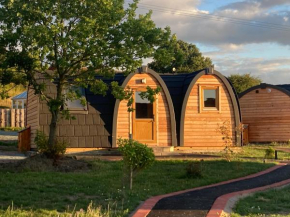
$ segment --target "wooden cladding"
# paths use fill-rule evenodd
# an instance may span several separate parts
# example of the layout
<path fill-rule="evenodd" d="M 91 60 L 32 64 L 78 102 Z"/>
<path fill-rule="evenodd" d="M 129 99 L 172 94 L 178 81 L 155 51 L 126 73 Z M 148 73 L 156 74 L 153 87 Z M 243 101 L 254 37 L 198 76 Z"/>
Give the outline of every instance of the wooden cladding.
<path fill-rule="evenodd" d="M 129 136 L 132 132 L 133 139 L 139 140 L 149 145 L 160 146 L 172 146 L 171 123 L 169 111 L 169 106 L 165 95 L 162 89 L 161 92 L 156 96 L 156 100 L 153 105 L 153 114 L 154 116 L 152 120 L 141 119 L 138 121 L 135 117 L 135 112 L 127 112 L 127 102 L 124 100 L 120 102 L 117 119 L 117 138 L 129 138 Z M 141 74 L 135 74 L 130 80 L 127 85 L 134 91 L 145 91 L 147 86 L 152 88 L 156 88 L 161 85 L 153 75 L 145 73 Z M 145 84 L 141 82 L 142 80 L 147 82 Z M 145 139 L 151 137 L 151 139 Z"/>
<path fill-rule="evenodd" d="M 34 140 L 36 136 L 36 132 L 39 128 L 39 119 L 40 111 L 39 107 L 46 106 L 44 102 L 40 102 L 39 98 L 38 96 L 34 94 L 34 90 L 30 88 L 28 90 L 27 99 L 26 118 L 27 125 L 31 126 L 30 127 L 31 135 L 30 142 L 31 140 L 31 146 L 32 148 L 36 148 L 36 145 L 34 144 Z"/>
<path fill-rule="evenodd" d="M 18 133 L 18 151 L 23 152 L 29 151 L 31 147 L 30 145 L 31 143 L 31 130 L 30 126 L 28 127 L 23 130 L 19 132 Z"/>
<path fill-rule="evenodd" d="M 290 138 L 290 98 L 287 94 L 280 90 L 275 88 L 275 86 L 270 86 L 266 88 L 257 88 L 247 93 L 240 98 L 240 104 L 242 115 L 242 122 L 248 124 L 248 138 L 249 142 L 288 142 Z"/>
<path fill-rule="evenodd" d="M 190 94 L 186 105 L 184 123 L 180 123 L 184 125 L 184 146 L 193 147 L 224 147 L 223 135 L 218 132 L 218 127 L 228 121 L 230 125 L 229 132 L 232 138 L 232 145 L 236 144 L 235 119 L 235 115 L 231 97 L 225 85 L 221 79 L 215 75 L 202 75 L 196 82 L 190 92 Z M 206 109 L 203 104 L 204 102 L 203 89 L 211 89 L 216 91 L 216 98 L 215 107 L 211 109 Z"/>

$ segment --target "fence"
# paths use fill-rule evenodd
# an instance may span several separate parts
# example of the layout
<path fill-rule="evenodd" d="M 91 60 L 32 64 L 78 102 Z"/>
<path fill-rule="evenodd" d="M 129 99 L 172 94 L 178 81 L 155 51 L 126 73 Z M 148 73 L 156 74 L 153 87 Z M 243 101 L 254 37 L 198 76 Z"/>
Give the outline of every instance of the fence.
<path fill-rule="evenodd" d="M 25 109 L 0 109 L 0 127 L 25 127 Z"/>
<path fill-rule="evenodd" d="M 21 131 L 18 132 L 18 149 L 20 152 L 29 151 L 31 147 L 30 148 L 31 134 L 31 130 L 30 126 L 26 128 Z"/>

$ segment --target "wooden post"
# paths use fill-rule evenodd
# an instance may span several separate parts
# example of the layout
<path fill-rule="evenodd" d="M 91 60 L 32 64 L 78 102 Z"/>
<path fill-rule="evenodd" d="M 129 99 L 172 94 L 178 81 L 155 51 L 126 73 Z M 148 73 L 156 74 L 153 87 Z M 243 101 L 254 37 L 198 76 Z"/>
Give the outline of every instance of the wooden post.
<path fill-rule="evenodd" d="M 11 110 L 9 109 L 5 109 L 5 116 L 6 114 L 5 121 L 6 119 L 5 127 L 10 127 L 11 125 L 10 121 L 11 123 Z"/>
<path fill-rule="evenodd" d="M 277 161 L 278 157 L 278 152 L 279 151 L 275 150 L 275 158 Z"/>
<path fill-rule="evenodd" d="M 11 109 L 11 127 L 15 127 L 15 115 L 16 117 L 15 113 L 15 109 Z"/>
<path fill-rule="evenodd" d="M 24 117 L 25 109 L 21 109 L 20 113 L 21 111 L 20 116 L 20 127 L 25 127 L 25 123 L 24 119 L 25 115 Z"/>
<path fill-rule="evenodd" d="M 20 120 L 20 109 L 16 109 L 16 127 L 20 127 L 19 123 L 20 124 L 19 118 Z"/>
<path fill-rule="evenodd" d="M 4 127 L 4 113 L 3 115 L 4 111 L 3 109 L 0 109 L 0 126 L 3 127 Z"/>
<path fill-rule="evenodd" d="M 18 151 L 21 152 L 25 151 L 29 151 L 31 147 L 30 148 L 31 138 L 31 130 L 30 125 L 29 127 L 19 132 L 18 133 Z"/>

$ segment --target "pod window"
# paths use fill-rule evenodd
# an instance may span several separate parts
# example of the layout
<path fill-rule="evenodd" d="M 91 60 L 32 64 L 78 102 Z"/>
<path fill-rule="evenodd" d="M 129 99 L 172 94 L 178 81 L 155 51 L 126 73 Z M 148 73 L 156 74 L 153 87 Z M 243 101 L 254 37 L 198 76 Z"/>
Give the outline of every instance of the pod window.
<path fill-rule="evenodd" d="M 80 99 L 75 99 L 77 100 L 68 100 L 67 99 L 65 108 L 69 110 L 72 113 L 87 113 L 88 110 L 87 105 L 88 104 L 83 105 Z M 80 87 L 73 87 L 73 91 L 74 91 L 78 94 L 79 94 L 83 97 L 85 97 L 85 89 Z M 68 93 L 68 91 L 65 92 Z"/>
<path fill-rule="evenodd" d="M 219 94 L 220 89 L 219 86 L 200 86 L 200 111 L 220 111 L 220 92 Z"/>

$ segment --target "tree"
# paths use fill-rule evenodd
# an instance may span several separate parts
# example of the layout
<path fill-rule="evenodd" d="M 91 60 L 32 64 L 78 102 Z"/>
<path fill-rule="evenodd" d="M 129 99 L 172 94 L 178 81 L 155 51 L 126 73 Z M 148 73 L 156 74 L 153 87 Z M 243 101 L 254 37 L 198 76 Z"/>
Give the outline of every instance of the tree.
<path fill-rule="evenodd" d="M 235 89 L 237 93 L 238 94 L 239 94 L 244 91 L 251 87 L 258 85 L 263 81 L 258 77 L 252 76 L 249 74 L 240 75 L 238 74 L 233 74 L 228 77 L 228 78 L 231 82 Z"/>
<path fill-rule="evenodd" d="M 153 152 L 153 149 L 137 141 L 130 139 L 119 139 L 118 142 L 119 149 L 123 157 L 123 160 L 126 171 L 128 173 L 129 177 L 129 183 L 130 190 L 132 190 L 133 182 L 133 176 L 138 172 L 150 166 L 154 163 L 155 159 L 155 156 Z"/>
<path fill-rule="evenodd" d="M 96 74 L 106 77 L 114 76 L 115 69 L 123 70 L 125 74 L 132 72 L 142 64 L 142 58 L 152 57 L 159 59 L 172 55 L 162 47 L 168 47 L 174 40 L 168 27 L 164 29 L 156 28 L 154 23 L 151 19 L 151 11 L 145 15 L 136 16 L 137 0 L 130 4 L 125 9 L 123 0 L 42 0 L 38 1 L 32 0 L 25 1 L 19 0 L 0 0 L 0 47 L 5 48 L 2 53 L 1 74 L 1 83 L 6 83 L 13 78 L 5 75 L 16 75 L 27 80 L 29 84 L 40 97 L 41 99 L 46 101 L 51 114 L 49 140 L 49 145 L 52 146 L 55 139 L 57 123 L 61 117 L 70 118 L 69 111 L 62 109 L 68 100 L 83 99 L 75 87 L 89 88 L 93 93 L 105 95 L 109 89 L 116 98 L 121 99 L 128 97 L 129 92 L 124 91 L 115 81 L 108 85 L 101 80 L 96 79 Z M 54 83 L 56 90 L 56 96 L 46 95 L 46 82 Z"/>
<path fill-rule="evenodd" d="M 185 42 L 181 40 L 177 40 L 179 41 L 174 42 L 174 44 L 168 45 L 166 45 L 168 49 L 173 49 L 174 56 L 170 59 L 170 63 L 166 65 L 165 63 L 158 60 L 154 61 L 148 65 L 148 66 L 158 72 L 164 73 L 169 72 L 173 72 L 174 67 L 175 68 L 175 72 L 180 73 L 188 73 L 212 66 L 212 62 L 210 58 L 202 56 L 202 54 L 197 47 L 193 44 Z"/>

